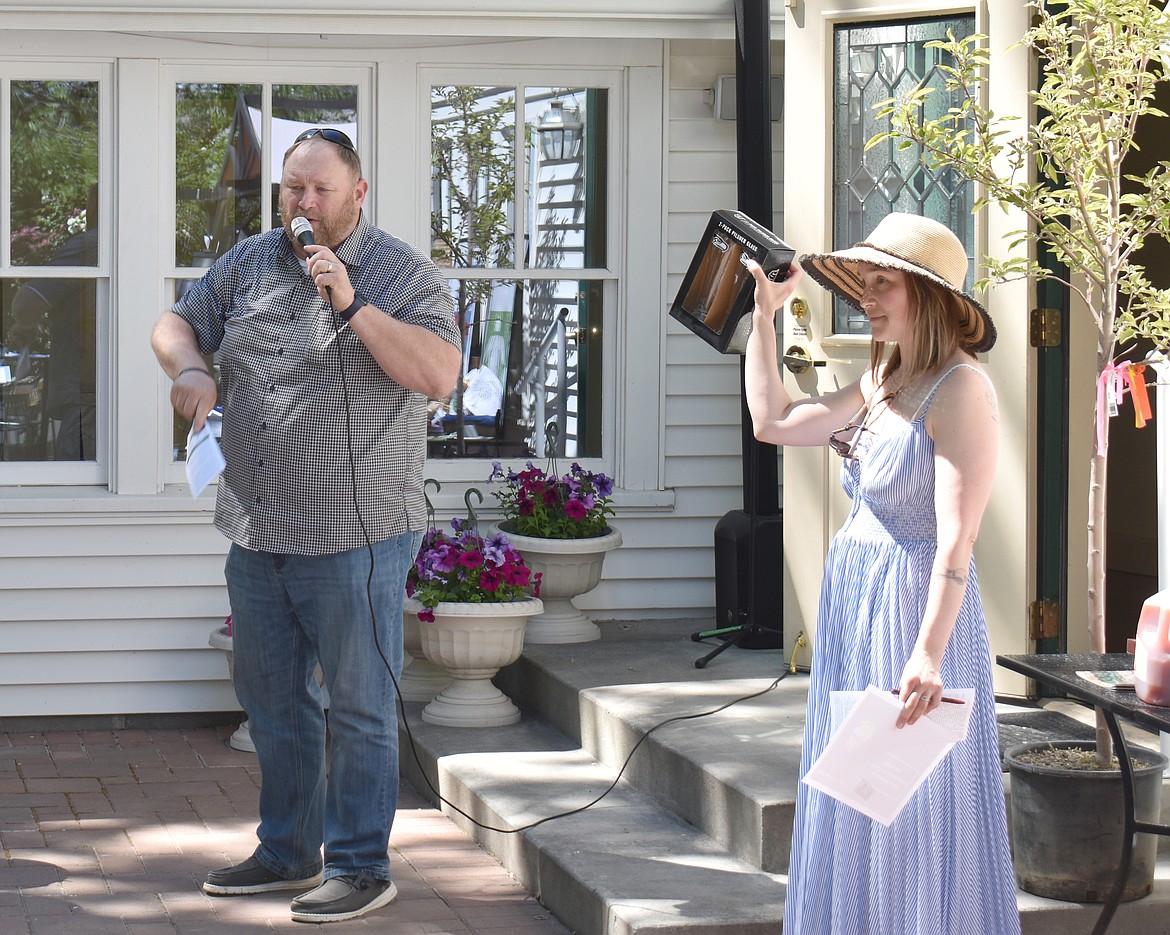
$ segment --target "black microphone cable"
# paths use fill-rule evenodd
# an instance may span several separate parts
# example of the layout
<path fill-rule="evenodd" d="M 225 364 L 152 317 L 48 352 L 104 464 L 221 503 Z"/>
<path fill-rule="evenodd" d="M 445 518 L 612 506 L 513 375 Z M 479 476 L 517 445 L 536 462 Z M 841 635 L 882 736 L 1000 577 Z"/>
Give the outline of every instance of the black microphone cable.
<path fill-rule="evenodd" d="M 383 648 L 378 634 L 377 615 L 372 595 L 375 555 L 358 499 L 348 378 L 341 346 L 341 325 L 332 304 L 331 290 L 326 287 L 326 302 L 332 314 L 336 351 L 343 394 L 352 501 L 370 558 L 370 568 L 367 579 L 367 598 L 375 647 L 392 681 L 412 755 L 426 784 L 437 800 L 482 829 L 504 834 L 520 833 L 554 820 L 583 812 L 600 802 L 615 789 L 642 743 L 659 729 L 672 723 L 708 717 L 721 712 L 736 704 L 762 696 L 775 689 L 793 670 L 786 667 L 766 688 L 738 697 L 707 711 L 669 717 L 653 725 L 635 743 L 610 785 L 594 799 L 584 805 L 545 817 L 516 828 L 503 828 L 483 823 L 443 796 L 431 781 L 420 759 L 397 678 Z M 293 231 L 297 233 L 297 219 L 293 219 Z M 312 243 L 312 234 L 309 226 L 308 242 Z"/>

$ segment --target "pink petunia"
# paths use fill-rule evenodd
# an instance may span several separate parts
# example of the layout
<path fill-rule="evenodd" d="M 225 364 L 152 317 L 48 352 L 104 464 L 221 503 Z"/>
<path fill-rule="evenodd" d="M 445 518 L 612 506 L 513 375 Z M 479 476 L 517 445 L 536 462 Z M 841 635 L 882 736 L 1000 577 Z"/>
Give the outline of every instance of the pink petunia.
<path fill-rule="evenodd" d="M 483 564 L 483 556 L 481 552 L 477 550 L 470 550 L 459 555 L 458 563 L 465 568 L 477 568 Z"/>
<path fill-rule="evenodd" d="M 503 576 L 506 584 L 516 586 L 523 586 L 529 583 L 530 575 L 530 571 L 526 565 L 514 563 L 508 563 L 502 567 Z"/>
<path fill-rule="evenodd" d="M 495 593 L 504 582 L 504 576 L 498 569 L 488 568 L 483 571 L 480 578 L 480 586 L 486 591 L 490 593 Z"/>

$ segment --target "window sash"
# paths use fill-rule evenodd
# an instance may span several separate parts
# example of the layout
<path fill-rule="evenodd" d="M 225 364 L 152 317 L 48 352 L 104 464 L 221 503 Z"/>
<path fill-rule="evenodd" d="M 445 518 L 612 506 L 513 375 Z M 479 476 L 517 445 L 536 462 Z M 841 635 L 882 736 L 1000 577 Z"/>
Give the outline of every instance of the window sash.
<path fill-rule="evenodd" d="M 512 243 L 509 262 L 480 266 L 443 266 L 443 271 L 450 281 L 512 281 L 523 284 L 572 281 L 600 283 L 601 290 L 602 339 L 594 343 L 587 354 L 583 342 L 568 342 L 561 354 L 578 362 L 574 414 L 578 429 L 570 445 L 585 444 L 585 451 L 569 451 L 568 457 L 588 460 L 612 472 L 612 442 L 616 417 L 611 402 L 616 394 L 605 390 L 612 383 L 617 347 L 611 336 L 618 334 L 618 278 L 608 266 L 547 268 L 530 266 L 525 245 L 535 232 L 528 229 L 529 219 L 535 219 L 533 208 L 536 162 L 530 158 L 530 141 L 525 132 L 527 100 L 534 95 L 541 99 L 530 106 L 537 120 L 559 89 L 575 88 L 579 95 L 595 89 L 603 90 L 606 106 L 599 108 L 598 123 L 591 127 L 606 142 L 605 163 L 595 179 L 586 178 L 585 185 L 604 183 L 605 202 L 599 213 L 605 224 L 600 252 L 608 262 L 613 253 L 618 216 L 614 196 L 619 187 L 611 181 L 620 173 L 615 120 L 619 75 L 614 72 L 588 72 L 578 75 L 509 69 L 506 74 L 487 69 L 446 69 L 422 72 L 419 94 L 426 93 L 425 107 L 420 108 L 427 120 L 420 122 L 420 138 L 425 140 L 426 152 L 421 164 L 427 166 L 430 180 L 432 136 L 432 88 L 468 87 L 490 89 L 501 95 L 512 95 Z M 467 454 L 449 458 L 431 457 L 427 471 L 438 478 L 453 471 L 458 477 L 469 470 L 449 467 L 452 461 L 489 461 L 501 457 L 542 459 L 544 452 L 544 431 L 533 423 L 524 434 L 533 454 L 492 455 L 492 445 L 470 445 Z M 542 406 L 534 402 L 522 415 L 527 420 L 541 421 Z M 602 411 L 582 421 L 581 415 L 590 404 Z M 428 185 L 426 219 L 431 219 L 433 193 Z M 502 409 L 507 410 L 507 395 L 517 387 L 506 386 Z M 590 388 L 588 381 L 599 381 L 602 386 Z M 432 241 L 429 222 L 427 243 Z M 588 115 L 586 133 L 591 132 Z M 437 452 L 449 449 L 432 447 Z"/>
<path fill-rule="evenodd" d="M 19 486 L 99 485 L 106 483 L 110 473 L 110 370 L 104 363 L 110 359 L 110 276 L 114 223 L 102 223 L 95 266 L 11 265 L 12 214 L 10 200 L 11 146 L 19 145 L 20 129 L 11 127 L 11 83 L 26 81 L 89 81 L 98 84 L 98 141 L 99 217 L 113 219 L 113 186 L 110 182 L 113 146 L 113 97 L 112 64 L 107 61 L 80 62 L 47 60 L 0 63 L 0 191 L 5 193 L 0 200 L 0 279 L 58 278 L 91 279 L 96 283 L 95 347 L 96 363 L 96 459 L 83 461 L 0 461 L 0 487 Z"/>

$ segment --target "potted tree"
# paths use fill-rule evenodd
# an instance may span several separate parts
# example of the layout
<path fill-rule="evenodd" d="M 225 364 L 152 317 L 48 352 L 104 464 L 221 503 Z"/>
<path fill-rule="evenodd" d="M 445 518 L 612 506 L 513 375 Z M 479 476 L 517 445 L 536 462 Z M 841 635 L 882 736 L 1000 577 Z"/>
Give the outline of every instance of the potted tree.
<path fill-rule="evenodd" d="M 1119 367 L 1118 351 L 1137 338 L 1147 338 L 1160 350 L 1170 344 L 1170 292 L 1152 284 L 1138 258 L 1147 238 L 1170 236 L 1170 163 L 1160 162 L 1142 176 L 1126 175 L 1126 158 L 1134 151 L 1138 121 L 1165 117 L 1154 105 L 1155 94 L 1170 64 L 1170 18 L 1159 4 L 1146 0 L 1068 0 L 1050 10 L 1044 2 L 1034 2 L 1035 21 L 1020 42 L 1043 63 L 1043 80 L 1034 97 L 1039 118 L 1028 124 L 994 114 L 980 103 L 989 60 L 980 35 L 936 44 L 954 57 L 945 82 L 956 103 L 941 114 L 927 116 L 929 88 L 880 105 L 892 128 L 868 144 L 894 139 L 898 145 L 921 147 L 924 159 L 974 182 L 983 189 L 975 210 L 994 205 L 1024 214 L 1031 226 L 1017 233 L 1017 246 L 1044 246 L 1065 275 L 1024 254 L 1005 259 L 986 258 L 990 282 L 1016 278 L 1055 279 L 1079 297 L 1092 316 L 1096 332 L 1095 405 L 1088 499 L 1088 616 L 1092 651 L 1105 652 L 1105 519 L 1109 413 L 1116 410 L 1120 380 L 1133 377 L 1132 369 Z M 1079 765 L 1108 771 L 1114 761 L 1110 734 L 1099 715 L 1095 754 Z M 1114 860 L 1114 848 L 1098 839 L 1087 845 L 1055 844 L 1045 855 L 1078 850 Z M 1103 899 L 1108 891 L 1086 882 L 1084 890 L 1042 893 L 1060 898 Z M 1040 823 L 1018 827 L 1013 793 L 1013 827 L 1016 839 L 1037 837 Z M 1064 810 L 1048 827 L 1069 827 L 1068 815 L 1087 812 L 1062 800 Z M 1143 787 L 1160 797 L 1162 758 L 1161 765 Z M 1149 882 L 1132 884 L 1125 891 L 1129 899 L 1149 891 Z M 1030 888 L 1020 865 L 1021 850 L 1017 847 L 1017 874 L 1023 887 Z M 1157 805 L 1139 803 L 1139 809 L 1157 813 Z M 1053 750 L 1054 756 L 1068 760 L 1066 750 Z M 1030 780 L 1020 777 L 1021 790 Z"/>

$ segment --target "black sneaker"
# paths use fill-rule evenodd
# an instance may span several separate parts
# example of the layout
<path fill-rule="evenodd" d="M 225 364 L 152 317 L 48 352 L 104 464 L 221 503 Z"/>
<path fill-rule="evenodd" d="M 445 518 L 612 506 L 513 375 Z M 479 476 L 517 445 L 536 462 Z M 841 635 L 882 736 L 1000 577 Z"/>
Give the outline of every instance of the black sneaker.
<path fill-rule="evenodd" d="M 285 890 L 297 890 L 308 889 L 319 885 L 323 878 L 321 871 L 310 877 L 299 879 L 290 879 L 282 877 L 264 867 L 253 856 L 237 865 L 209 872 L 206 881 L 202 886 L 203 891 L 210 895 L 243 895 Z"/>
<path fill-rule="evenodd" d="M 397 896 L 396 886 L 390 881 L 373 878 L 365 873 L 354 875 L 339 875 L 326 880 L 323 884 L 310 892 L 297 897 L 291 902 L 291 916 L 293 920 L 304 922 L 326 922 L 343 921 L 361 916 L 392 902 Z"/>

